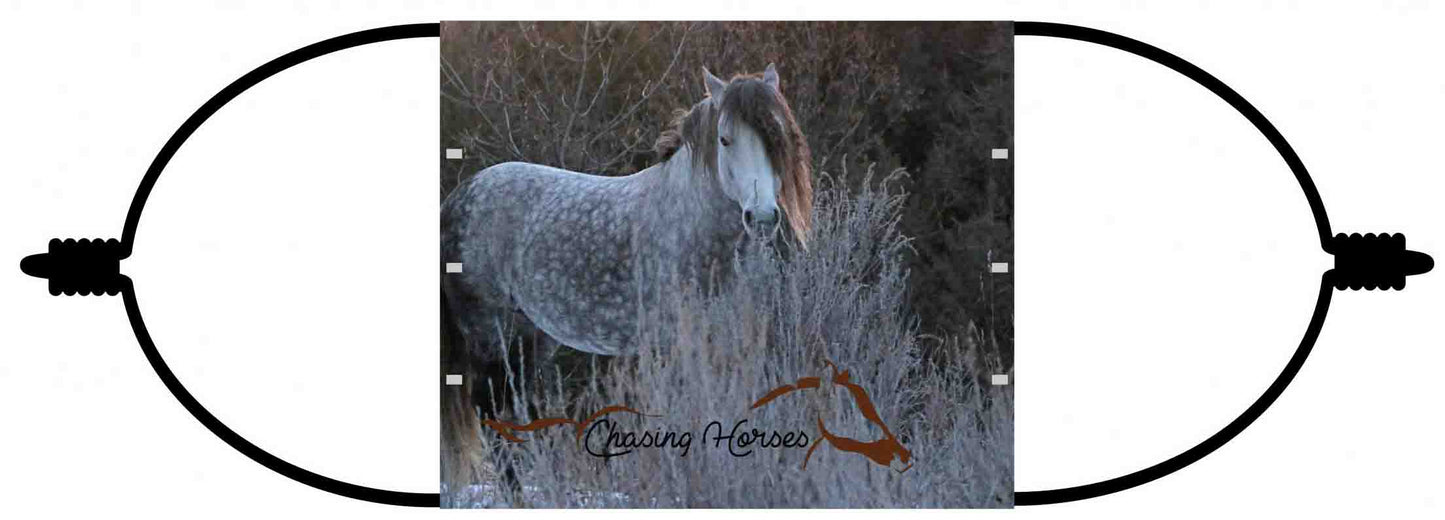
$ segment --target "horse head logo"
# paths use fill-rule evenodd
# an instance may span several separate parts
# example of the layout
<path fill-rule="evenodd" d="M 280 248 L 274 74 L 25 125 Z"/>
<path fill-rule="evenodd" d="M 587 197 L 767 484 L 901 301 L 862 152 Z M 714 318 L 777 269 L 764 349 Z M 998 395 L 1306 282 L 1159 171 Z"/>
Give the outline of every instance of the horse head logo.
<path fill-rule="evenodd" d="M 885 433 L 883 438 L 867 442 L 835 435 L 827 429 L 821 417 L 816 420 L 820 435 L 807 452 L 802 467 L 806 470 L 807 464 L 815 450 L 825 441 L 839 450 L 863 455 L 876 464 L 891 468 L 901 474 L 912 467 L 912 454 L 897 439 L 881 418 L 865 390 L 856 383 L 852 382 L 849 371 L 840 371 L 831 361 L 825 361 L 834 374 L 827 380 L 832 384 L 842 386 L 848 390 L 858 408 L 869 422 L 879 427 Z M 819 388 L 826 379 L 818 377 L 802 377 L 792 384 L 777 387 L 755 402 L 749 409 L 756 409 L 784 395 L 807 388 Z"/>

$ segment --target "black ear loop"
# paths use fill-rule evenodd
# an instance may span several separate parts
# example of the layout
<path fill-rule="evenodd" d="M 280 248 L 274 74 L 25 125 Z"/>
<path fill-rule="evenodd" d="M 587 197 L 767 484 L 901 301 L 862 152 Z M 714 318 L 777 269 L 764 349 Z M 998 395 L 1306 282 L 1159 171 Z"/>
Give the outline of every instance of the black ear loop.
<path fill-rule="evenodd" d="M 1156 480 L 1200 460 L 1237 436 L 1275 402 L 1299 371 L 1309 354 L 1322 328 L 1332 294 L 1331 288 L 1404 289 L 1406 276 L 1428 272 L 1434 262 L 1427 254 L 1406 250 L 1404 234 L 1332 235 L 1322 200 L 1302 161 L 1280 133 L 1256 108 L 1223 82 L 1182 58 L 1140 41 L 1104 31 L 1072 25 L 1040 22 L 1015 22 L 1015 35 L 1052 37 L 1088 42 L 1128 52 L 1167 67 L 1193 80 L 1221 98 L 1253 124 L 1270 142 L 1293 172 L 1311 208 L 1324 252 L 1335 255 L 1336 267 L 1323 274 L 1315 310 L 1299 346 L 1283 370 L 1260 397 L 1241 414 L 1222 429 L 1194 447 L 1150 467 L 1112 479 L 1068 488 L 1016 492 L 1015 505 L 1042 505 L 1089 499 L 1125 490 Z"/>
<path fill-rule="evenodd" d="M 264 64 L 238 79 L 213 96 L 186 120 L 164 145 L 147 170 L 135 194 L 127 215 L 121 240 L 50 240 L 48 252 L 29 256 L 22 260 L 21 269 L 29 275 L 48 278 L 50 294 L 122 294 L 129 319 L 143 352 L 157 374 L 177 400 L 199 421 L 224 442 L 261 465 L 296 481 L 320 490 L 359 500 L 401 506 L 440 507 L 440 493 L 414 493 L 377 489 L 340 481 L 304 469 L 267 452 L 228 427 L 199 403 L 177 378 L 160 355 L 142 319 L 132 281 L 119 272 L 119 262 L 130 256 L 141 212 L 153 187 L 167 164 L 187 138 L 224 105 L 254 85 L 290 67 L 335 52 L 363 45 L 401 39 L 440 37 L 440 24 L 430 23 L 392 26 L 361 31 L 322 41 L 291 52 Z"/>
<path fill-rule="evenodd" d="M 47 279 L 51 295 L 122 294 L 131 325 L 146 357 L 167 388 L 193 416 L 227 444 L 267 468 L 316 489 L 359 500 L 402 506 L 438 507 L 440 494 L 391 491 L 350 484 L 309 471 L 276 457 L 242 437 L 205 409 L 182 385 L 159 354 L 143 322 L 131 280 L 119 272 L 119 262 L 130 256 L 141 211 L 158 177 L 183 142 L 222 106 L 259 82 L 290 67 L 330 53 L 367 44 L 411 38 L 439 37 L 440 24 L 432 23 L 384 27 L 353 33 L 315 43 L 277 58 L 244 75 L 211 98 L 182 124 L 157 154 L 138 187 L 127 216 L 121 240 L 51 239 L 47 252 L 24 257 L 20 267 L 26 274 Z M 1016 35 L 1057 37 L 1094 43 L 1133 53 L 1184 74 L 1220 96 L 1256 126 L 1276 148 L 1298 179 L 1314 214 L 1324 250 L 1337 258 L 1335 267 L 1324 274 L 1316 308 L 1303 340 L 1285 369 L 1261 397 L 1229 425 L 1192 449 L 1139 472 L 1087 485 L 1053 490 L 1017 492 L 1015 505 L 1036 505 L 1082 500 L 1121 491 L 1158 479 L 1203 458 L 1240 433 L 1271 405 L 1298 372 L 1320 332 L 1331 296 L 1330 288 L 1403 289 L 1405 276 L 1429 271 L 1434 263 L 1427 255 L 1405 249 L 1404 235 L 1331 235 L 1322 202 L 1303 164 L 1278 131 L 1249 103 L 1217 79 L 1184 60 L 1152 46 L 1116 34 L 1070 25 L 1034 22 L 1016 22 Z"/>

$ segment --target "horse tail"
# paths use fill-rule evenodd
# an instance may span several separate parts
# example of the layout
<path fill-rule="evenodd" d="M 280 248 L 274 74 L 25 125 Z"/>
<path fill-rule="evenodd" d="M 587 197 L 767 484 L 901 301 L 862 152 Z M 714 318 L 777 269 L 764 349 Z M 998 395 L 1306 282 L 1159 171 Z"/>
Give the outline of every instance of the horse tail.
<path fill-rule="evenodd" d="M 450 308 L 444 292 L 441 298 L 441 366 L 444 380 L 451 376 L 459 375 L 463 381 L 461 385 L 446 384 L 442 387 L 441 426 L 441 459 L 442 481 L 447 484 L 452 497 L 466 496 L 469 486 L 480 484 L 484 479 L 485 460 L 483 456 L 484 451 L 481 441 L 481 425 L 473 400 L 473 375 L 467 347 Z M 442 501 L 447 502 L 448 496 L 444 495 Z"/>

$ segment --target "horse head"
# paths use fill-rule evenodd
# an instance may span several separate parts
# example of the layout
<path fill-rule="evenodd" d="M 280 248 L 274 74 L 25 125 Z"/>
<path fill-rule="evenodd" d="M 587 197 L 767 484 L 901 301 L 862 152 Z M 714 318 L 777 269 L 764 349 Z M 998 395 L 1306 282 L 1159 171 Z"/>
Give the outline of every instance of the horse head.
<path fill-rule="evenodd" d="M 730 81 L 721 80 L 704 68 L 703 74 L 712 107 L 718 114 L 716 121 L 715 172 L 725 194 L 740 207 L 745 230 L 749 235 L 766 239 L 772 238 L 785 217 L 799 244 L 806 245 L 806 233 L 811 223 L 811 183 L 808 147 L 781 92 L 779 77 L 775 66 L 770 63 L 761 75 L 737 75 Z"/>

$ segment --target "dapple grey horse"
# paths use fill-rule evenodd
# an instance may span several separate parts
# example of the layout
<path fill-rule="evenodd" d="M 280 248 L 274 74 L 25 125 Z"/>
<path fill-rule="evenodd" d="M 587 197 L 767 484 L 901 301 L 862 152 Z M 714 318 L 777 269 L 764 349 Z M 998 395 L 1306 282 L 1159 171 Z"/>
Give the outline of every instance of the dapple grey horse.
<path fill-rule="evenodd" d="M 482 418 L 496 418 L 504 378 L 499 366 L 510 362 L 508 335 L 540 334 L 562 346 L 598 355 L 625 355 L 634 351 L 640 309 L 680 282 L 704 289 L 726 281 L 739 245 L 748 235 L 766 242 L 782 227 L 786 240 L 805 248 L 811 224 L 812 190 L 809 148 L 781 91 L 777 70 L 771 63 L 762 74 L 740 75 L 726 82 L 702 70 L 708 97 L 678 115 L 655 145 L 662 162 L 628 176 L 602 177 L 529 163 L 511 162 L 488 167 L 462 183 L 443 201 L 441 213 L 441 253 L 443 263 L 461 263 L 463 272 L 442 275 L 444 319 L 443 364 L 445 374 L 464 374 L 467 383 L 462 389 L 448 387 L 444 396 L 443 447 L 454 443 L 452 456 L 468 457 L 479 429 L 472 402 L 479 405 Z"/>

